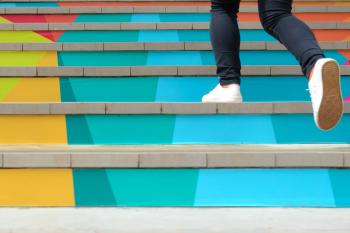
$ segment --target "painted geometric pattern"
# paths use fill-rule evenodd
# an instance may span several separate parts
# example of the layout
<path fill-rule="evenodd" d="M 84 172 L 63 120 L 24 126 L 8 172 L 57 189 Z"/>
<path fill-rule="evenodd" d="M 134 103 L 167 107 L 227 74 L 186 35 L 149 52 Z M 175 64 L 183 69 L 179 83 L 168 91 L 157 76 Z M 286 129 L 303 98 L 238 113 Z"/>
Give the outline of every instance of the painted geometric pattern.
<path fill-rule="evenodd" d="M 334 169 L 1 169 L 0 174 L 0 206 L 132 206 L 257 206 L 314 207 L 350 207 L 350 170 Z"/>
<path fill-rule="evenodd" d="M 204 144 L 210 143 L 215 144 L 235 143 L 242 144 L 258 144 L 263 143 L 272 144 L 279 143 L 283 144 L 294 143 L 350 143 L 350 114 L 345 114 L 336 128 L 329 132 L 320 131 L 315 125 L 311 114 L 303 114 L 245 115 L 241 115 L 65 115 L 0 115 L 0 122 L 0 140 L 1 144 L 120 144 L 189 144 L 193 143 Z"/>
<path fill-rule="evenodd" d="M 336 129 L 327 133 L 317 130 L 310 114 L 297 114 L 293 115 L 123 115 L 19 115 L 15 116 L 5 115 L 0 116 L 0 130 L 5 133 L 0 135 L 0 142 L 6 144 L 20 143 L 95 144 L 135 144 L 140 143 L 153 144 L 202 143 L 348 143 L 350 139 L 349 131 L 350 116 L 346 114 Z M 144 102 L 200 102 L 201 96 L 212 88 L 218 81 L 217 77 L 140 77 L 136 79 L 125 77 L 106 78 L 96 77 L 87 79 L 83 78 L 64 77 L 42 78 L 5 77 L 0 79 L 0 101 L 5 102 L 54 102 L 97 101 Z M 215 65 L 212 51 L 150 51 L 70 52 L 42 51 L 0 51 L 0 66 L 94 66 L 201 65 Z M 209 41 L 209 30 L 140 30 L 122 31 L 0 31 L 0 42 L 38 42 L 42 43 L 63 42 L 126 42 Z M 242 77 L 242 91 L 245 102 L 260 101 L 309 101 L 306 78 L 282 76 L 280 77 Z M 175 22 L 181 18 L 186 21 L 191 17 L 191 21 L 209 21 L 209 14 L 85 14 L 81 15 L 1 15 L 0 23 L 21 22 Z M 242 65 L 297 65 L 295 58 L 286 51 L 241 51 Z M 318 39 L 326 41 L 350 40 L 350 30 L 314 30 Z M 262 30 L 241 30 L 242 41 L 276 41 Z M 326 55 L 334 58 L 341 64 L 348 64 L 350 54 L 348 50 L 326 50 Z M 350 77 L 342 77 L 342 89 L 344 98 L 350 101 Z M 350 20 L 350 13 L 329 14 L 329 19 L 346 22 Z M 300 14 L 296 16 L 312 21 L 319 21 L 322 15 L 315 13 Z M 257 21 L 257 14 L 244 13 L 240 15 L 242 21 Z M 34 6 L 33 3 L 11 3 L 5 7 Z M 36 3 L 36 7 L 52 6 L 58 3 Z M 133 90 L 127 90 L 125 86 L 133 86 Z M 189 87 L 197 86 L 195 90 Z M 73 3 L 77 6 L 81 3 Z"/>

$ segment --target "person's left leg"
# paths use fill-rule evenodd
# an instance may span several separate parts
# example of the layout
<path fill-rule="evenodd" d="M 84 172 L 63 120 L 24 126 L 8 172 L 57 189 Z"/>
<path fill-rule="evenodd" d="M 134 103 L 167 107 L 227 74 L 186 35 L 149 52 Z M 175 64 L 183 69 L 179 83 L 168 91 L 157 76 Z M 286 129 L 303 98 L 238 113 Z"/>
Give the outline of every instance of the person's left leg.
<path fill-rule="evenodd" d="M 211 0 L 211 18 L 209 26 L 210 40 L 212 46 L 216 64 L 216 72 L 219 77 L 219 82 L 214 89 L 202 97 L 202 102 L 242 102 L 242 97 L 240 91 L 240 86 L 241 64 L 239 55 L 240 49 L 240 35 L 237 20 L 237 14 L 239 10 L 240 0 Z"/>
<path fill-rule="evenodd" d="M 271 35 L 281 42 L 298 60 L 304 74 L 309 80 L 309 87 L 313 106 L 315 123 L 321 129 L 328 130 L 334 127 L 339 121 L 343 112 L 343 105 L 340 84 L 340 74 L 339 67 L 336 61 L 332 59 L 327 59 L 318 44 L 313 33 L 307 25 L 291 14 L 292 6 L 292 0 L 259 0 L 258 4 L 259 8 L 259 14 L 263 28 Z"/>

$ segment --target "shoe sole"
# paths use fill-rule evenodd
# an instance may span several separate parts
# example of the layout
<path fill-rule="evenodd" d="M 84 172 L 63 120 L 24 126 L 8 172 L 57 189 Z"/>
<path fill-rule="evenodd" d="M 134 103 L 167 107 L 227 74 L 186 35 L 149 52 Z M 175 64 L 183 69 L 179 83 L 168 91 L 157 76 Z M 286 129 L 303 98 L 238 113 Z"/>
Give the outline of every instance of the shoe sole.
<path fill-rule="evenodd" d="M 321 129 L 325 130 L 329 130 L 336 126 L 340 120 L 342 116 L 343 112 L 343 102 L 341 93 L 340 82 L 340 72 L 338 64 L 334 61 L 328 61 L 323 65 L 322 70 L 323 94 L 320 107 L 318 113 L 318 125 Z"/>

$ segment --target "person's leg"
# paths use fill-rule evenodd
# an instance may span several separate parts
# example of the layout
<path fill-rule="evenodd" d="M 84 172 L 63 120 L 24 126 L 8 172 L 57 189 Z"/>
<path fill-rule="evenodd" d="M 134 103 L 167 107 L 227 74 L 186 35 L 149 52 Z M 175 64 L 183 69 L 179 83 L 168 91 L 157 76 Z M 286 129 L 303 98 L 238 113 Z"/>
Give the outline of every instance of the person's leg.
<path fill-rule="evenodd" d="M 266 32 L 267 32 L 281 42 L 296 58 L 299 62 L 306 77 L 309 77 L 311 70 L 318 59 L 325 57 L 317 42 L 313 33 L 307 25 L 291 14 L 292 6 L 292 0 L 259 0 L 258 4 L 259 10 L 259 14 L 262 25 Z"/>
<path fill-rule="evenodd" d="M 343 112 L 343 103 L 340 84 L 340 71 L 338 63 L 333 59 L 325 58 L 324 54 L 320 48 L 312 32 L 308 26 L 291 14 L 292 4 L 292 0 L 259 0 L 259 13 L 262 24 L 265 30 L 277 39 L 294 55 L 301 65 L 303 73 L 309 80 L 308 85 L 310 91 L 315 123 L 321 130 L 328 130 L 334 128 L 341 119 Z"/>
<path fill-rule="evenodd" d="M 241 65 L 239 56 L 240 42 L 240 35 L 237 20 L 237 12 L 238 14 L 240 0 L 211 0 L 211 19 L 209 28 L 210 34 L 210 39 L 214 54 L 217 68 L 217 74 L 220 78 L 220 85 L 235 84 L 240 84 L 240 73 Z"/>

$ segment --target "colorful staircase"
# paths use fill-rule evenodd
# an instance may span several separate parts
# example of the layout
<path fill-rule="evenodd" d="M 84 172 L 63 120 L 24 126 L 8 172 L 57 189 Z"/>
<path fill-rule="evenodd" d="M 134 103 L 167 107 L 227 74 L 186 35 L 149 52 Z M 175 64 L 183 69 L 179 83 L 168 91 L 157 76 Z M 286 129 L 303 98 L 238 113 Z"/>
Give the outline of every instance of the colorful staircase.
<path fill-rule="evenodd" d="M 334 58 L 341 64 L 342 88 L 345 104 L 345 113 L 339 125 L 332 131 L 324 132 L 317 129 L 314 123 L 307 83 L 294 57 L 273 38 L 263 31 L 259 22 L 255 1 L 243 1 L 239 16 L 242 44 L 242 91 L 244 104 L 201 104 L 201 97 L 217 84 L 214 59 L 209 40 L 208 25 L 210 18 L 208 1 L 62 1 L 58 0 L 14 1 L 0 2 L 0 167 L 0 206 L 69 206 L 86 207 L 109 206 L 176 206 L 227 207 L 231 206 L 282 207 L 350 207 L 350 1 L 295 1 L 293 11 L 312 28 L 327 56 Z"/>

